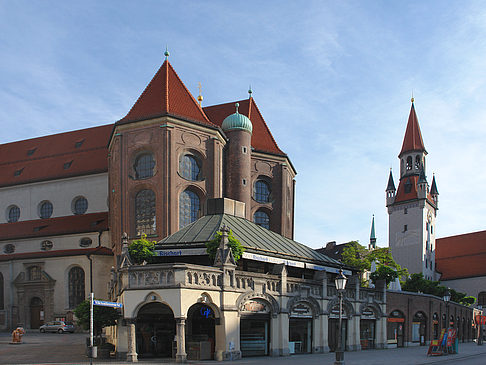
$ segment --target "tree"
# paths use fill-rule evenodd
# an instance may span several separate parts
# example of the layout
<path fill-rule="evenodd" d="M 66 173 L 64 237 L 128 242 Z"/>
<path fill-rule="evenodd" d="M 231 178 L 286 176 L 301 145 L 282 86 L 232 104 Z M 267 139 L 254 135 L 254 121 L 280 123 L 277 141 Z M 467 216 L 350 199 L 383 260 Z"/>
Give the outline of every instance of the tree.
<path fill-rule="evenodd" d="M 402 289 L 406 291 L 419 292 L 434 295 L 439 297 L 443 297 L 447 289 L 445 286 L 441 286 L 439 281 L 434 281 L 428 280 L 424 278 L 422 273 L 413 273 L 407 281 L 403 284 Z M 451 294 L 451 301 L 468 306 L 474 304 L 477 298 L 468 295 L 467 297 L 465 293 L 458 292 L 453 289 L 449 289 Z"/>
<path fill-rule="evenodd" d="M 230 229 L 228 236 L 228 245 L 230 248 L 236 263 L 240 259 L 242 255 L 245 250 L 239 241 L 234 236 Z M 207 251 L 210 259 L 213 260 L 215 259 L 216 253 L 221 241 L 222 237 L 222 232 L 218 230 L 215 234 L 214 238 L 210 241 L 206 243 Z"/>
<path fill-rule="evenodd" d="M 379 280 L 385 280 L 387 287 L 389 283 L 390 283 L 398 277 L 398 272 L 393 269 L 387 266 L 383 265 L 382 265 L 378 267 L 376 271 L 370 274 L 370 279 L 375 283 Z"/>
<path fill-rule="evenodd" d="M 101 337 L 102 330 L 104 327 L 111 326 L 116 324 L 116 320 L 120 318 L 121 314 L 115 309 L 111 307 L 98 306 L 94 306 L 93 311 L 93 331 L 95 336 Z M 77 324 L 86 330 L 90 327 L 90 300 L 85 300 L 76 307 L 74 313 L 77 318 Z"/>
<path fill-rule="evenodd" d="M 142 234 L 140 239 L 135 240 L 129 245 L 128 250 L 131 258 L 134 264 L 140 264 L 154 256 L 154 249 L 156 242 L 147 240 L 147 234 Z"/>
<path fill-rule="evenodd" d="M 378 263 L 377 271 L 383 266 L 391 269 L 395 269 L 398 277 L 400 278 L 408 276 L 408 270 L 402 267 L 394 261 L 389 248 L 380 248 L 370 251 L 356 241 L 352 241 L 347 244 L 342 253 L 342 261 L 347 265 L 353 266 L 359 269 L 362 274 L 366 271 L 371 271 L 371 263 L 376 260 Z M 382 269 L 380 272 L 380 279 L 390 278 L 390 275 L 394 276 L 388 269 Z M 366 284 L 362 279 L 362 284 Z M 391 281 L 387 281 L 388 285 Z"/>

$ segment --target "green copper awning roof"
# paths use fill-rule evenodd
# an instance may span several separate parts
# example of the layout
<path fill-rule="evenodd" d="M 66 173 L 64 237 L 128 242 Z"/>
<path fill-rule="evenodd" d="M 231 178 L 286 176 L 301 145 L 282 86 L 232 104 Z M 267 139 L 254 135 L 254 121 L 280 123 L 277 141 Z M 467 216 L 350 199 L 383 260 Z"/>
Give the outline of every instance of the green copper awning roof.
<path fill-rule="evenodd" d="M 202 244 L 212 239 L 217 231 L 224 225 L 231 229 L 234 235 L 245 248 L 247 252 L 256 253 L 271 256 L 285 258 L 305 262 L 311 262 L 317 264 L 326 264 L 338 267 L 342 264 L 338 261 L 317 252 L 311 248 L 273 232 L 243 218 L 227 214 L 217 214 L 215 215 L 208 215 L 201 218 L 170 236 L 160 241 L 157 248 L 161 248 L 164 246 L 172 246 Z"/>

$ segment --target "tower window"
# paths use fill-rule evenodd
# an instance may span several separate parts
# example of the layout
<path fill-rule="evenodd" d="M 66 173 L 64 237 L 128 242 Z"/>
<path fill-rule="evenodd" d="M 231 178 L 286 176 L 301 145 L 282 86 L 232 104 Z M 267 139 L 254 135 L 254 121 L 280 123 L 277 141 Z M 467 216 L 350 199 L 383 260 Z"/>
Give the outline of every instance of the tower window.
<path fill-rule="evenodd" d="M 406 232 L 408 230 L 408 226 L 406 225 L 404 225 L 403 232 Z"/>
<path fill-rule="evenodd" d="M 408 209 L 406 208 L 404 208 L 404 214 L 408 214 Z"/>
<path fill-rule="evenodd" d="M 420 157 L 421 156 L 417 155 L 415 161 L 415 166 L 414 166 L 416 170 L 419 170 L 421 167 L 421 162 Z"/>
<path fill-rule="evenodd" d="M 180 197 L 179 206 L 179 228 L 182 228 L 187 225 L 197 220 L 200 208 L 200 200 L 197 194 L 190 190 L 186 190 L 181 193 Z"/>
<path fill-rule="evenodd" d="M 136 159 L 134 166 L 135 171 L 136 179 L 144 179 L 149 178 L 153 176 L 153 172 L 155 165 L 155 161 L 152 154 L 150 153 L 146 153 L 141 155 Z"/>
<path fill-rule="evenodd" d="M 406 170 L 408 171 L 412 170 L 412 157 L 410 156 L 408 156 L 406 162 L 407 160 L 406 165 Z"/>
<path fill-rule="evenodd" d="M 151 189 L 146 189 L 138 192 L 135 198 L 135 230 L 137 235 L 144 233 L 148 235 L 156 233 L 156 226 L 155 215 L 156 213 L 155 194 Z"/>
<path fill-rule="evenodd" d="M 184 178 L 188 180 L 195 181 L 201 180 L 201 167 L 200 169 L 201 164 L 199 160 L 194 156 L 189 154 L 184 154 L 186 155 L 181 156 L 179 163 L 179 169 L 180 175 Z"/>
<path fill-rule="evenodd" d="M 269 229 L 269 216 L 266 212 L 259 210 L 254 214 L 254 223 L 258 225 L 267 229 Z"/>
<path fill-rule="evenodd" d="M 404 188 L 405 192 L 406 193 L 410 193 L 412 189 L 412 184 L 410 180 L 410 179 L 409 177 L 406 181 Z"/>
<path fill-rule="evenodd" d="M 254 188 L 254 198 L 257 202 L 264 203 L 270 202 L 270 196 L 271 192 L 269 184 L 265 181 L 261 180 L 257 180 L 255 183 Z"/>

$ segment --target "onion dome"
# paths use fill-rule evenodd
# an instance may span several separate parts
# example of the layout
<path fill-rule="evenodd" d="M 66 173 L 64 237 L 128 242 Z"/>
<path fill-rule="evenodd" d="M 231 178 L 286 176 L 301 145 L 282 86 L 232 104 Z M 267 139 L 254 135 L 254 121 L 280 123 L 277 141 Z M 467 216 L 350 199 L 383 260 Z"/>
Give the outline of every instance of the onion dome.
<path fill-rule="evenodd" d="M 239 113 L 238 110 L 239 105 L 237 102 L 235 105 L 236 109 L 235 113 L 230 115 L 223 120 L 222 127 L 223 131 L 227 131 L 239 129 L 240 130 L 244 130 L 252 134 L 252 124 L 249 118 L 244 115 Z"/>

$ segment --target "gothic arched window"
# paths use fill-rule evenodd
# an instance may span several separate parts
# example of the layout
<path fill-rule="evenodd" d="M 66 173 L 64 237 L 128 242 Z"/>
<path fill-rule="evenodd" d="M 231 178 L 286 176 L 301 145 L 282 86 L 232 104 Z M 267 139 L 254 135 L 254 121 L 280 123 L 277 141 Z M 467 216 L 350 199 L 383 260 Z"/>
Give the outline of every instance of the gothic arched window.
<path fill-rule="evenodd" d="M 186 190 L 181 193 L 180 197 L 179 206 L 179 228 L 182 228 L 187 225 L 197 220 L 200 208 L 200 200 L 197 194 L 190 190 Z"/>
<path fill-rule="evenodd" d="M 77 307 L 80 303 L 84 301 L 85 297 L 85 277 L 84 270 L 80 267 L 75 266 L 69 271 L 68 280 L 69 302 L 69 308 L 73 308 Z"/>
<path fill-rule="evenodd" d="M 415 160 L 415 164 L 414 168 L 417 170 L 419 170 L 421 167 L 421 160 L 419 155 L 417 155 Z"/>
<path fill-rule="evenodd" d="M 259 210 L 255 212 L 254 217 L 254 223 L 267 229 L 269 229 L 269 223 L 270 219 L 268 214 L 265 212 L 261 210 Z"/>
<path fill-rule="evenodd" d="M 200 162 L 194 155 L 186 154 L 181 156 L 179 163 L 179 169 L 180 175 L 184 178 L 188 180 L 195 181 L 201 180 L 201 173 Z"/>
<path fill-rule="evenodd" d="M 152 177 L 154 174 L 155 161 L 151 153 L 145 153 L 137 157 L 134 165 L 135 173 L 135 179 L 144 179 Z"/>
<path fill-rule="evenodd" d="M 271 190 L 269 185 L 266 181 L 262 180 L 258 180 L 255 182 L 254 189 L 254 198 L 257 202 L 264 203 L 270 202 L 270 198 Z"/>
<path fill-rule="evenodd" d="M 146 189 L 138 192 L 135 198 L 135 230 L 137 235 L 144 233 L 148 235 L 156 233 L 156 221 L 155 217 L 156 211 L 155 194 L 152 190 Z"/>
<path fill-rule="evenodd" d="M 412 157 L 410 156 L 408 156 L 406 162 L 407 160 L 406 165 L 406 169 L 407 171 L 412 170 Z"/>

